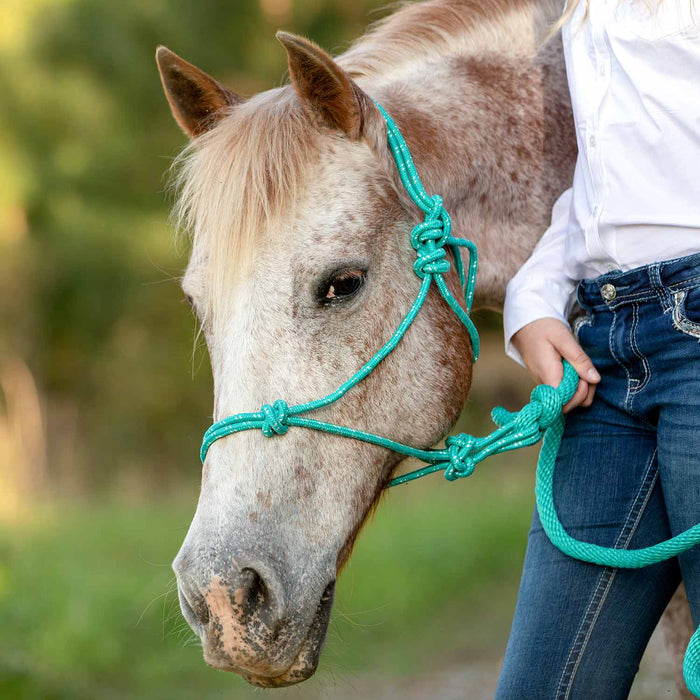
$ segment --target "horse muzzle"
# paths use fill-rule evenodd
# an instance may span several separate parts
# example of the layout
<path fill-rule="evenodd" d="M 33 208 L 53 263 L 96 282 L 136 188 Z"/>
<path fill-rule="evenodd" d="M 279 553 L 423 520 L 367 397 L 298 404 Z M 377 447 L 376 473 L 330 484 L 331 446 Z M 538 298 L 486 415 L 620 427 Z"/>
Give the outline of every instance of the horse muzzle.
<path fill-rule="evenodd" d="M 254 685 L 262 687 L 278 687 L 295 684 L 308 678 L 315 672 L 328 627 L 334 597 L 335 575 L 325 576 L 326 582 L 317 588 L 307 580 L 305 587 L 299 585 L 300 576 L 284 576 L 270 563 L 237 554 L 228 558 L 228 566 L 208 567 L 208 571 L 183 547 L 173 565 L 176 574 L 181 609 L 187 622 L 201 640 L 205 662 L 214 668 L 237 673 Z"/>

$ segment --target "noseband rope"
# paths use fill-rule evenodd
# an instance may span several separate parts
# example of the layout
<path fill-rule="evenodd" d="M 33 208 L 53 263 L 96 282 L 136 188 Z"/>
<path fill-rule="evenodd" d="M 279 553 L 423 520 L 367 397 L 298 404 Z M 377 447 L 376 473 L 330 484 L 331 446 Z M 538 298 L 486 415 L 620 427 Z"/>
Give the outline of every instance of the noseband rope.
<path fill-rule="evenodd" d="M 554 467 L 566 423 L 561 409 L 574 395 L 580 379 L 569 362 L 563 362 L 563 379 L 559 386 L 539 385 L 532 392 L 530 402 L 514 414 L 498 407 L 492 411 L 492 418 L 497 427 L 490 435 L 478 438 L 465 433 L 447 437 L 443 449 L 421 449 L 375 434 L 310 418 L 303 415 L 335 403 L 370 374 L 396 347 L 409 329 L 422 307 L 433 284 L 467 330 L 471 339 L 473 362 L 479 357 L 479 335 L 470 317 L 477 269 L 477 249 L 472 241 L 451 236 L 451 220 L 439 195 L 428 195 L 422 184 L 403 136 L 387 112 L 377 104 L 386 123 L 388 144 L 397 166 L 400 179 L 411 199 L 424 214 L 424 220 L 413 228 L 410 239 L 416 254 L 414 270 L 421 282 L 418 294 L 405 317 L 389 339 L 366 364 L 334 391 L 322 398 L 291 406 L 281 399 L 263 405 L 259 411 L 236 414 L 214 423 L 205 433 L 200 452 L 202 464 L 212 444 L 223 437 L 242 431 L 256 429 L 269 438 L 286 434 L 290 427 L 301 427 L 370 443 L 425 462 L 426 466 L 391 480 L 388 486 L 403 484 L 437 471 L 444 471 L 445 478 L 451 481 L 471 475 L 478 463 L 492 455 L 535 444 L 544 437 L 537 467 L 535 491 L 538 513 L 544 529 L 552 543 L 566 554 L 579 560 L 603 566 L 626 568 L 639 568 L 668 559 L 700 543 L 700 524 L 663 542 L 642 549 L 628 550 L 605 547 L 577 540 L 568 534 L 559 520 L 554 503 Z M 700 630 L 690 640 L 684 660 L 684 675 L 688 688 L 696 697 L 700 697 Z M 448 289 L 444 276 L 450 269 L 446 248 L 451 250 L 463 293 L 463 307 Z M 460 254 L 461 247 L 468 251 L 469 261 L 466 272 Z"/>

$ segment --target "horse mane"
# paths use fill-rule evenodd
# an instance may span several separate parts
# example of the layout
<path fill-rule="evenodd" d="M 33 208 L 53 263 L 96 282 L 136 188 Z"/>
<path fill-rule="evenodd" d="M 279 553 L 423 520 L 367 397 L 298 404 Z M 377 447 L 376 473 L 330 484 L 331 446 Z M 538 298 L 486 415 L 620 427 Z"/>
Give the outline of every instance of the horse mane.
<path fill-rule="evenodd" d="M 248 267 L 262 234 L 280 213 L 290 211 L 312 163 L 319 157 L 320 147 L 317 129 L 305 113 L 301 102 L 290 85 L 261 93 L 234 108 L 209 131 L 194 139 L 175 161 L 173 171 L 177 195 L 173 215 L 177 229 L 189 232 L 193 240 L 195 258 L 204 252 L 207 281 L 202 286 L 208 298 L 202 301 L 204 315 L 213 308 L 211 301 L 225 293 L 233 278 Z M 476 50 L 482 46 L 485 35 L 491 50 L 514 50 L 511 35 L 519 36 L 525 31 L 521 23 L 507 29 L 507 19 L 533 3 L 554 2 L 559 0 L 430 0 L 420 3 L 400 3 L 400 9 L 372 26 L 337 62 L 354 77 L 371 77 L 385 71 L 390 77 L 399 64 L 415 62 L 417 57 L 438 55 L 457 50 Z"/>
<path fill-rule="evenodd" d="M 348 51 L 338 58 L 338 62 L 355 80 L 386 71 L 426 55 L 444 55 L 454 51 L 457 44 L 474 50 L 478 45 L 493 51 L 499 50 L 505 34 L 503 28 L 509 16 L 533 5 L 533 0 L 431 0 L 427 2 L 404 0 L 395 4 L 397 11 L 373 23 L 365 34 L 356 41 Z M 486 36 L 481 37 L 474 36 L 482 31 Z"/>
<path fill-rule="evenodd" d="M 225 291 L 228 283 L 250 263 L 255 246 L 259 243 L 261 234 L 281 212 L 288 211 L 295 201 L 306 171 L 319 151 L 317 132 L 290 85 L 261 93 L 234 108 L 212 129 L 193 140 L 176 159 L 173 166 L 174 184 L 177 194 L 173 217 L 178 230 L 189 232 L 196 249 L 208 251 L 206 263 L 208 283 L 204 285 L 208 298 L 204 304 L 204 313 L 212 309 L 211 300 Z"/>

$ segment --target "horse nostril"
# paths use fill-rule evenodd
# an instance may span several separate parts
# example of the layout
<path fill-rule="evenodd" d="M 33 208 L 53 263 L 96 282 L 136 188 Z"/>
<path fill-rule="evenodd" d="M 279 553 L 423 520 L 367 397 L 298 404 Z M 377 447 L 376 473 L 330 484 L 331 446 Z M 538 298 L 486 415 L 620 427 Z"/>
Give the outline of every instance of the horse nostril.
<path fill-rule="evenodd" d="M 189 624 L 201 638 L 215 634 L 221 625 L 239 629 L 252 625 L 263 626 L 273 635 L 284 626 L 286 609 L 283 585 L 275 570 L 265 562 L 247 560 L 244 565 L 223 571 L 208 570 L 196 579 L 192 572 L 188 575 L 178 570 L 178 591 L 182 613 Z"/>
<path fill-rule="evenodd" d="M 210 618 L 209 609 L 204 599 L 198 595 L 188 597 L 182 587 L 178 586 L 178 591 L 182 610 L 186 620 L 195 620 L 204 627 L 209 624 Z"/>
<path fill-rule="evenodd" d="M 247 567 L 241 570 L 242 575 L 241 588 L 244 593 L 242 603 L 243 613 L 246 617 L 250 617 L 264 608 L 270 597 L 267 585 L 261 575 L 253 568 Z"/>

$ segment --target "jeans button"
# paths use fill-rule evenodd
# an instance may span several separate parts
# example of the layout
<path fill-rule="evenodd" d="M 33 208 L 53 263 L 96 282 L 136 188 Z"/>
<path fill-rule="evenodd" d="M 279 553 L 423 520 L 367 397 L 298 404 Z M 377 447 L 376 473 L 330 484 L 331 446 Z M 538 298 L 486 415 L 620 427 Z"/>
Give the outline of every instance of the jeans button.
<path fill-rule="evenodd" d="M 617 295 L 617 291 L 614 285 L 607 283 L 602 286 L 601 290 L 601 294 L 604 300 L 611 301 L 615 299 Z"/>

